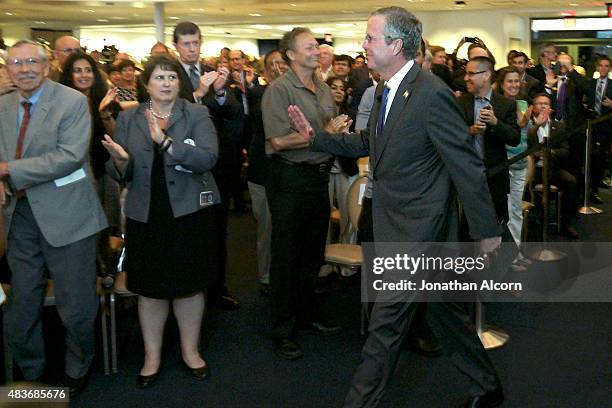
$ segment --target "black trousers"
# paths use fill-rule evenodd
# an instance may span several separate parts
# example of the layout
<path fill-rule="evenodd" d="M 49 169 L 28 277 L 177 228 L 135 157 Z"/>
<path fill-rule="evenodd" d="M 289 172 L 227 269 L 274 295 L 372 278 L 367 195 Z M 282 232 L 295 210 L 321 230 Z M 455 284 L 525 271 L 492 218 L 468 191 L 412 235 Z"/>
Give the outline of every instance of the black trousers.
<path fill-rule="evenodd" d="M 578 189 L 576 179 L 570 172 L 553 166 L 551 169 L 550 183 L 558 187 L 562 191 L 563 195 L 562 206 L 561 210 L 562 214 L 562 224 L 566 226 L 575 226 L 577 221 L 578 199 Z M 536 167 L 535 176 L 535 184 L 538 184 L 542 182 L 542 167 Z"/>
<path fill-rule="evenodd" d="M 418 338 L 429 339 L 436 338 L 426 320 L 427 308 L 427 303 L 417 303 L 417 307 L 414 318 L 411 325 L 407 327 L 408 333 L 407 338 Z M 360 217 L 358 223 L 358 239 L 359 243 L 364 242 L 374 242 L 371 198 L 363 197 L 362 202 L 362 207 Z"/>
<path fill-rule="evenodd" d="M 350 389 L 343 406 L 347 408 L 375 407 L 380 401 L 391 377 L 394 373 L 401 350 L 401 345 L 407 329 L 412 324 L 418 304 L 406 299 L 399 299 L 395 303 L 376 303 L 373 309 L 368 338 L 362 351 L 362 360 L 352 381 Z M 482 395 L 495 389 L 500 383 L 498 376 L 475 331 L 465 322 L 465 311 L 463 305 L 458 303 L 440 303 L 428 304 L 428 316 L 437 322 L 434 332 L 442 341 L 445 353 L 450 356 L 453 363 L 459 371 L 471 380 L 470 396 Z"/>
<path fill-rule="evenodd" d="M 469 325 L 464 305 L 457 303 L 420 303 L 404 298 L 400 292 L 396 302 L 376 302 L 372 311 L 368 337 L 362 351 L 362 359 L 353 380 L 343 407 L 375 407 L 380 401 L 395 369 L 405 336 L 419 335 L 431 329 L 425 319 L 425 314 L 438 324 L 434 327 L 433 335 L 442 340 L 445 353 L 450 356 L 453 363 L 459 371 L 471 379 L 470 394 L 474 396 L 481 395 L 496 388 L 501 383 L 492 364 L 474 329 Z M 372 233 L 371 200 L 364 198 L 362 205 L 362 215 L 359 221 L 359 237 L 362 242 L 370 242 L 373 238 Z"/>
<path fill-rule="evenodd" d="M 328 194 L 329 166 L 318 166 L 302 164 L 295 165 L 275 159 L 270 161 L 269 179 L 266 188 L 272 222 L 271 260 L 270 275 L 273 335 L 278 338 L 295 337 L 297 324 L 316 320 L 315 287 L 319 270 L 324 261 L 324 255 L 330 211 Z"/>

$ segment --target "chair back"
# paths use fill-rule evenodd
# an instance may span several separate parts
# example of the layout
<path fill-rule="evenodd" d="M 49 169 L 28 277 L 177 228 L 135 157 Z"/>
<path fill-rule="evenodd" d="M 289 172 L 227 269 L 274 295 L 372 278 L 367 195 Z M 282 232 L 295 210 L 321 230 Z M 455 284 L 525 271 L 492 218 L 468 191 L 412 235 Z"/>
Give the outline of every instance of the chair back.
<path fill-rule="evenodd" d="M 350 222 L 357 231 L 358 228 L 358 223 L 361 212 L 362 204 L 360 199 L 362 195 L 360 193 L 367 183 L 367 176 L 361 176 L 355 179 L 349 188 L 347 196 L 347 202 L 348 214 Z"/>

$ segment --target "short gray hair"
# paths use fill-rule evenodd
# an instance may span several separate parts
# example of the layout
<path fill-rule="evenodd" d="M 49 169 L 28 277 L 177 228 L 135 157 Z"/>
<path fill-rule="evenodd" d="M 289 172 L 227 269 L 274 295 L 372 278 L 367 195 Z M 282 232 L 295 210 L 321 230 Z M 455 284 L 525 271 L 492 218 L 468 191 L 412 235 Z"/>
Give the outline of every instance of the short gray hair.
<path fill-rule="evenodd" d="M 385 40 L 387 44 L 396 39 L 401 39 L 403 44 L 402 49 L 404 57 L 408 60 L 413 60 L 416 56 L 420 46 L 422 34 L 422 24 L 414 15 L 403 8 L 399 7 L 386 7 L 374 11 L 369 16 L 385 16 L 386 22 L 384 30 Z"/>
<path fill-rule="evenodd" d="M 13 48 L 18 48 L 24 45 L 32 45 L 36 47 L 38 51 L 39 57 L 42 61 L 48 61 L 48 57 L 45 48 L 40 44 L 34 41 L 30 40 L 27 40 L 23 39 L 25 40 L 20 40 L 15 43 L 10 47 L 8 48 L 7 53 Z"/>

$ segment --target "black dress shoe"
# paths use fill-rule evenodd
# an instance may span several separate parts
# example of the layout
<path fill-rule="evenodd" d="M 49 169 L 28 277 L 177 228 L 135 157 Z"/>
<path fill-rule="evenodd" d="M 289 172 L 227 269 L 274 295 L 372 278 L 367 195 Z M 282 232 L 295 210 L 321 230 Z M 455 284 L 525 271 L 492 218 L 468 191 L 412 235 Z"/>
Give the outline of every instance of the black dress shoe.
<path fill-rule="evenodd" d="M 327 325 L 321 322 L 311 322 L 309 323 L 304 323 L 299 326 L 299 330 L 312 334 L 319 335 L 332 335 L 337 334 L 341 331 L 341 327 L 337 326 Z"/>
<path fill-rule="evenodd" d="M 406 344 L 410 350 L 417 353 L 427 357 L 436 357 L 442 355 L 442 347 L 440 343 L 437 339 L 432 339 L 428 340 L 420 337 L 411 337 L 407 339 Z"/>
<path fill-rule="evenodd" d="M 89 376 L 87 374 L 79 378 L 73 378 L 67 375 L 66 376 L 66 382 L 69 389 L 69 395 L 72 397 L 78 394 L 85 389 L 88 383 Z"/>
<path fill-rule="evenodd" d="M 563 234 L 570 238 L 575 239 L 579 239 L 580 237 L 579 233 L 577 231 L 574 227 L 568 226 L 563 229 Z"/>
<path fill-rule="evenodd" d="M 216 307 L 221 309 L 230 311 L 239 309 L 240 305 L 239 301 L 229 295 L 223 295 L 221 296 L 211 296 L 209 301 L 210 307 Z"/>
<path fill-rule="evenodd" d="M 281 357 L 290 360 L 294 360 L 303 357 L 303 352 L 299 344 L 292 340 L 288 338 L 281 338 L 275 340 L 275 345 L 276 353 Z"/>
<path fill-rule="evenodd" d="M 492 408 L 500 406 L 504 400 L 504 396 L 501 387 L 499 387 L 492 391 L 480 396 L 472 397 L 461 407 L 463 408 Z"/>
<path fill-rule="evenodd" d="M 601 198 L 598 193 L 592 193 L 590 196 L 590 203 L 600 205 L 604 203 L 604 202 Z"/>
<path fill-rule="evenodd" d="M 193 368 L 189 367 L 185 362 L 185 366 L 190 373 L 191 373 L 192 377 L 200 381 L 202 381 L 208 377 L 209 377 L 209 367 L 206 362 L 203 366 L 197 368 Z"/>
<path fill-rule="evenodd" d="M 137 378 L 137 385 L 136 383 L 137 388 L 142 389 L 148 388 L 152 386 L 159 376 L 159 370 L 155 373 L 150 375 L 141 375 L 139 374 Z"/>

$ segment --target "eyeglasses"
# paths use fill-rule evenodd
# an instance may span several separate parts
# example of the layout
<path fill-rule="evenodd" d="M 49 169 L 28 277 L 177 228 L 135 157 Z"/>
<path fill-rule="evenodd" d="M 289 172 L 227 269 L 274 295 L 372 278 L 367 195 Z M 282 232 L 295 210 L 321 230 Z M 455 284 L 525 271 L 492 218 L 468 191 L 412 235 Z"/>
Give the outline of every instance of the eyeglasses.
<path fill-rule="evenodd" d="M 369 34 L 366 34 L 364 38 L 364 42 L 369 43 L 371 43 L 379 39 L 383 38 L 387 38 L 387 36 L 383 36 L 379 37 L 370 36 Z"/>
<path fill-rule="evenodd" d="M 41 63 L 42 61 L 38 59 L 34 58 L 29 58 L 25 59 L 11 59 L 7 61 L 7 65 L 9 66 L 13 66 L 19 68 L 20 68 L 25 65 L 25 66 L 32 67 L 37 65 Z"/>
<path fill-rule="evenodd" d="M 65 54 L 69 54 L 76 53 L 82 50 L 80 49 L 82 48 L 66 48 L 59 50 L 59 51 Z"/>
<path fill-rule="evenodd" d="M 482 70 L 482 71 L 473 72 L 469 71 L 466 71 L 465 75 L 468 77 L 472 77 L 483 73 L 487 72 L 486 70 Z"/>

